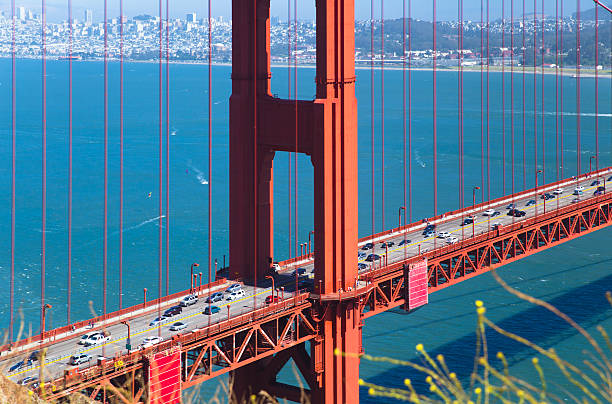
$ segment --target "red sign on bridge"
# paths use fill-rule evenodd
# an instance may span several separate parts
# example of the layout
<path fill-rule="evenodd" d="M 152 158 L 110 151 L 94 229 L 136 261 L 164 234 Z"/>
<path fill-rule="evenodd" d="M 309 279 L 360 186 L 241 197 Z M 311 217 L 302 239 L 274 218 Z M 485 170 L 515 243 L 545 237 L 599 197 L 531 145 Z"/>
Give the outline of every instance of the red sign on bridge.
<path fill-rule="evenodd" d="M 428 303 L 428 286 L 427 263 L 427 258 L 415 264 L 411 264 L 409 268 L 408 285 L 409 289 L 408 298 L 408 308 L 411 310 L 422 306 Z"/>

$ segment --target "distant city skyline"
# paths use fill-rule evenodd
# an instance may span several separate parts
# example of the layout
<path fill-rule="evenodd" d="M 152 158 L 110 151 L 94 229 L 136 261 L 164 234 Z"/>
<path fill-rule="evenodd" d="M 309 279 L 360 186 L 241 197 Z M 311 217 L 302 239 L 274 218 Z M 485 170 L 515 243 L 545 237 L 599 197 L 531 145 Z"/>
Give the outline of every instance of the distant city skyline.
<path fill-rule="evenodd" d="M 184 18 L 189 13 L 196 13 L 199 19 L 207 16 L 207 10 L 201 0 L 183 0 L 179 6 L 170 4 L 170 12 L 171 18 Z M 81 0 L 72 1 L 74 19 L 82 20 L 86 9 L 92 10 L 93 23 L 103 21 L 103 1 Z M 129 17 L 141 14 L 159 15 L 158 2 L 124 1 L 124 14 Z M 67 1 L 47 0 L 46 5 L 47 19 L 51 22 L 57 22 L 67 20 Z M 437 0 L 437 20 L 452 20 L 457 19 L 457 0 Z M 412 14 L 414 18 L 428 21 L 432 20 L 432 3 L 419 0 L 412 0 Z M 298 2 L 298 20 L 311 20 L 315 18 L 314 0 Z M 480 0 L 472 1 L 466 0 L 464 4 L 464 20 L 480 20 Z M 231 0 L 225 0 L 221 2 L 213 2 L 212 13 L 215 18 L 221 16 L 225 19 L 231 19 Z M 391 2 L 387 1 L 385 5 L 385 19 L 395 19 L 402 16 L 402 1 Z M 272 16 L 287 20 L 287 0 L 271 0 Z M 366 20 L 370 18 L 370 3 L 366 0 L 356 0 L 356 20 Z M 41 9 L 41 0 L 16 0 L 16 8 L 24 7 L 38 14 Z M 496 19 L 501 17 L 501 2 L 497 0 L 488 0 L 490 7 L 490 19 Z M 119 16 L 119 0 L 108 1 L 108 17 L 113 18 Z M 564 15 L 570 15 L 576 11 L 576 1 L 564 1 Z M 545 14 L 555 14 L 555 1 L 545 1 Z M 6 15 L 10 15 L 10 0 L 0 0 L 0 8 Z M 522 14 L 522 4 L 521 0 L 516 0 L 514 7 L 515 18 Z M 374 0 L 374 19 L 380 19 L 380 0 Z M 528 14 L 533 12 L 533 3 L 529 1 L 525 8 Z M 581 5 L 584 10 L 589 9 L 593 6 L 590 1 L 586 1 Z M 506 0 L 506 17 L 510 16 L 510 0 Z M 541 12 L 541 0 L 537 4 L 537 13 Z M 165 14 L 165 0 L 163 0 L 162 9 Z M 487 0 L 482 0 L 486 8 Z"/>

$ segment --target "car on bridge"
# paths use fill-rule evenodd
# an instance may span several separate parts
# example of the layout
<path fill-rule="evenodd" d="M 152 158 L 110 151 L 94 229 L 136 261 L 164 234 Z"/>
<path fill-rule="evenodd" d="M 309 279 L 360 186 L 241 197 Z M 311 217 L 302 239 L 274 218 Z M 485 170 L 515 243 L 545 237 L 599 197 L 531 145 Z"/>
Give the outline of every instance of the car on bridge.
<path fill-rule="evenodd" d="M 362 250 L 369 250 L 374 248 L 374 244 L 370 242 L 363 245 Z"/>
<path fill-rule="evenodd" d="M 74 365 L 79 365 L 83 363 L 87 363 L 91 361 L 92 357 L 89 355 L 84 353 L 80 353 L 72 356 L 69 361 L 69 364 Z"/>
<path fill-rule="evenodd" d="M 450 236 L 450 233 L 445 231 L 443 231 L 438 233 L 437 238 L 441 238 L 444 239 Z"/>
<path fill-rule="evenodd" d="M 294 276 L 297 273 L 298 276 L 302 276 L 306 275 L 307 271 L 307 269 L 302 267 L 295 269 Z"/>
<path fill-rule="evenodd" d="M 401 246 L 409 244 L 412 242 L 410 239 L 405 239 L 400 241 L 399 240 L 398 246 Z"/>
<path fill-rule="evenodd" d="M 28 388 L 34 389 L 38 388 L 39 383 L 38 382 L 38 378 L 29 376 L 20 380 L 17 384 L 20 385 L 24 386 L 28 386 Z"/>
<path fill-rule="evenodd" d="M 104 332 L 98 332 L 90 335 L 88 339 L 85 340 L 84 345 L 87 346 L 94 346 L 102 344 L 111 340 L 111 336 L 110 332 L 106 331 L 102 331 Z"/>
<path fill-rule="evenodd" d="M 11 367 L 9 369 L 9 373 L 12 372 L 13 372 L 23 369 L 21 368 L 32 366 L 34 363 L 35 362 L 29 359 L 25 359 L 18 362 Z"/>
<path fill-rule="evenodd" d="M 584 191 L 585 187 L 584 189 L 584 186 L 580 186 L 582 185 L 578 186 L 573 190 L 576 191 Z"/>
<path fill-rule="evenodd" d="M 387 241 L 389 242 L 385 242 L 381 243 L 380 247 L 383 248 L 391 247 L 395 245 L 396 244 L 392 241 Z"/>
<path fill-rule="evenodd" d="M 165 317 L 163 316 L 155 318 L 153 321 L 152 320 L 149 324 L 150 327 L 152 327 L 160 325 L 166 322 L 167 322 L 168 319 Z"/>
<path fill-rule="evenodd" d="M 233 301 L 245 296 L 245 294 L 244 290 L 240 289 L 227 295 L 226 298 L 226 300 Z"/>
<path fill-rule="evenodd" d="M 454 236 L 451 236 L 447 238 L 446 239 L 447 244 L 454 244 L 458 242 L 458 237 Z"/>
<path fill-rule="evenodd" d="M 583 190 L 577 188 L 573 191 L 573 195 L 579 196 L 584 194 Z"/>
<path fill-rule="evenodd" d="M 86 334 L 82 335 L 78 342 L 79 345 L 85 345 L 85 341 L 92 335 L 96 333 L 88 333 L 90 334 Z"/>
<path fill-rule="evenodd" d="M 225 292 L 227 293 L 231 293 L 236 292 L 242 289 L 242 287 L 240 284 L 236 283 L 227 288 Z"/>
<path fill-rule="evenodd" d="M 605 193 L 601 190 L 598 189 L 594 191 L 593 195 L 596 196 L 602 195 Z"/>
<path fill-rule="evenodd" d="M 358 270 L 364 270 L 368 268 L 368 265 L 363 263 L 358 263 Z"/>
<path fill-rule="evenodd" d="M 513 203 L 510 204 L 505 208 L 511 210 L 516 208 L 516 205 Z"/>
<path fill-rule="evenodd" d="M 202 314 L 209 315 L 215 314 L 219 312 L 220 312 L 220 308 L 217 306 L 213 306 L 215 305 L 209 307 L 205 307 L 202 313 Z"/>
<path fill-rule="evenodd" d="M 526 213 L 527 212 L 516 209 L 512 209 L 508 211 L 507 215 L 510 216 L 518 217 L 522 217 L 526 215 Z"/>
<path fill-rule="evenodd" d="M 163 317 L 165 317 L 169 318 L 182 313 L 182 308 L 179 304 L 179 306 L 173 306 L 168 309 L 163 313 Z"/>
<path fill-rule="evenodd" d="M 185 329 L 187 326 L 187 324 L 179 321 L 180 322 L 176 322 L 170 327 L 170 331 L 179 331 Z"/>
<path fill-rule="evenodd" d="M 361 258 L 366 258 L 367 256 L 368 255 L 364 252 L 359 251 L 358 254 L 358 258 L 363 259 Z"/>
<path fill-rule="evenodd" d="M 532 199 L 528 201 L 525 206 L 528 207 L 536 204 L 536 201 Z"/>
<path fill-rule="evenodd" d="M 153 336 L 149 336 L 144 339 L 142 343 L 138 346 L 138 349 L 142 350 L 153 346 L 163 341 L 163 337 Z"/>
<path fill-rule="evenodd" d="M 612 182 L 612 176 L 611 176 L 606 180 Z"/>
<path fill-rule="evenodd" d="M 469 225 L 474 223 L 474 219 L 472 218 L 465 218 L 461 224 L 461 226 Z"/>
<path fill-rule="evenodd" d="M 282 269 L 280 265 L 276 262 L 271 265 L 271 270 L 274 272 L 279 273 Z"/>
<path fill-rule="evenodd" d="M 427 235 L 427 233 L 433 233 L 435 231 L 436 225 L 434 224 L 427 224 L 427 225 L 423 231 L 422 235 Z"/>
<path fill-rule="evenodd" d="M 545 193 L 540 196 L 540 199 L 544 199 L 545 201 L 556 198 L 555 197 L 555 195 L 549 193 Z"/>
<path fill-rule="evenodd" d="M 591 186 L 596 186 L 601 184 L 602 183 L 598 180 L 594 180 L 590 185 Z"/>
<path fill-rule="evenodd" d="M 564 191 L 563 189 L 559 188 L 557 190 L 556 188 L 553 192 L 553 194 L 558 195 L 562 194 Z"/>
<path fill-rule="evenodd" d="M 223 293 L 221 292 L 216 292 L 212 294 L 204 301 L 207 303 L 213 303 L 224 300 L 223 299 Z"/>
<path fill-rule="evenodd" d="M 279 298 L 277 295 L 270 295 L 266 297 L 265 302 L 267 304 L 278 303 L 280 299 Z"/>
<path fill-rule="evenodd" d="M 484 214 L 482 215 L 487 216 L 492 216 L 495 212 L 495 210 L 493 209 L 488 209 L 482 213 Z"/>
<path fill-rule="evenodd" d="M 180 306 L 186 307 L 197 303 L 198 301 L 198 297 L 195 295 L 191 294 L 184 297 L 184 298 L 180 300 Z"/>
<path fill-rule="evenodd" d="M 381 256 L 377 254 L 370 254 L 366 259 L 366 261 L 371 262 L 376 261 L 381 259 Z"/>

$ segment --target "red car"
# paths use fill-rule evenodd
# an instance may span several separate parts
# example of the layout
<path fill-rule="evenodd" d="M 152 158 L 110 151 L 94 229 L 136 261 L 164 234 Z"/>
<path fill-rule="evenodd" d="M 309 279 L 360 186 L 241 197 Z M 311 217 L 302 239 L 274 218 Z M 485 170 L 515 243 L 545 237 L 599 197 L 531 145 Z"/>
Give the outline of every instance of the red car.
<path fill-rule="evenodd" d="M 270 295 L 266 297 L 265 302 L 267 304 L 275 303 L 279 302 L 279 297 L 277 296 Z"/>

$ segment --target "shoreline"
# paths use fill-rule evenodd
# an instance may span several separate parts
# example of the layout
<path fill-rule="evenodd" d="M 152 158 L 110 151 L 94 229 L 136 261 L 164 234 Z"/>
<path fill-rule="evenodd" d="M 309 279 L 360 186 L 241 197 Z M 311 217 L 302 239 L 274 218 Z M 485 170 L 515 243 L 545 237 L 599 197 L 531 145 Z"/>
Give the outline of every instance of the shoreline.
<path fill-rule="evenodd" d="M 562 70 L 548 67 L 543 68 L 540 66 L 535 71 L 536 75 L 553 75 L 566 76 L 577 78 L 578 70 L 574 67 L 567 67 Z M 207 61 L 172 60 L 168 63 L 176 65 L 208 65 Z M 594 67 L 582 67 L 580 73 L 580 78 L 596 78 Z M 391 71 L 402 71 L 405 67 L 389 61 L 390 65 L 385 65 L 384 70 Z M 523 66 L 511 68 L 507 65 L 503 73 L 519 74 L 522 75 L 523 71 Z M 460 68 L 456 65 L 451 67 L 438 67 L 435 72 L 449 72 L 458 73 Z M 463 66 L 463 73 L 481 73 L 480 66 Z M 124 63 L 137 63 L 158 64 L 159 60 L 124 60 Z M 599 78 L 609 79 L 612 78 L 612 70 L 601 70 L 597 76 Z M 405 70 L 418 71 L 426 71 L 433 72 L 433 67 L 426 67 L 420 66 Z M 74 62 L 103 62 L 103 59 L 92 58 L 88 59 L 78 59 L 72 61 Z M 489 73 L 502 73 L 502 67 L 498 65 L 493 66 L 489 66 Z M 214 62 L 210 63 L 214 66 L 232 67 L 232 62 Z M 365 64 L 355 64 L 355 70 L 369 70 L 373 68 Z M 306 69 L 314 69 L 317 65 L 308 63 L 310 64 L 298 64 L 297 68 Z M 271 63 L 270 68 L 286 68 L 289 66 L 285 63 Z M 525 75 L 534 75 L 534 66 L 525 66 Z M 64 59 L 57 57 L 47 57 L 47 61 L 68 61 L 68 59 Z M 41 60 L 37 57 L 19 57 L 15 60 Z M 120 59 L 112 58 L 107 61 L 113 63 L 118 63 Z M 382 70 L 380 65 L 375 65 L 373 70 Z M 482 72 L 487 73 L 486 66 L 483 66 Z M 7 56 L 0 56 L 3 59 L 11 59 Z"/>

